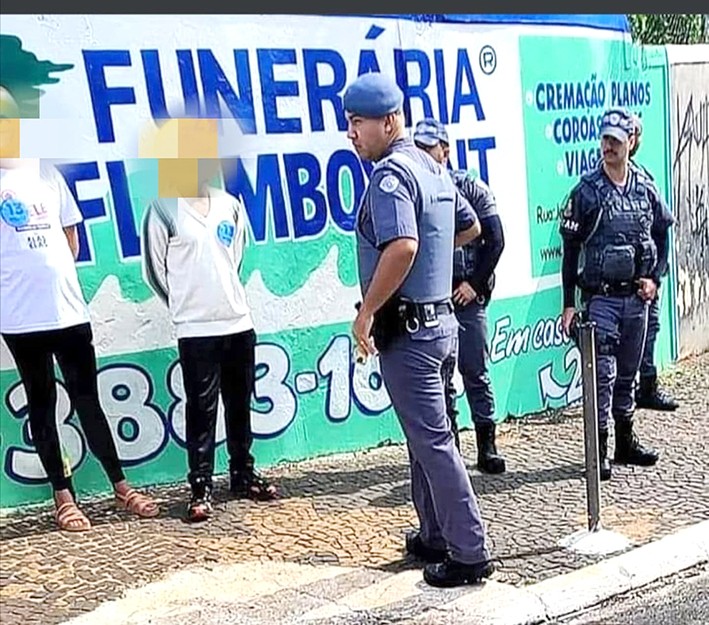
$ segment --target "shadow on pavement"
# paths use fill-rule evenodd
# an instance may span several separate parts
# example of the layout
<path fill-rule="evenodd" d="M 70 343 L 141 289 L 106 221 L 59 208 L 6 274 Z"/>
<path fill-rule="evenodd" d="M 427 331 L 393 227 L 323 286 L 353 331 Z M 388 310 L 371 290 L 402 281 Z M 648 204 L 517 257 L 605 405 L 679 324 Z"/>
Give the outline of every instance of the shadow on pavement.
<path fill-rule="evenodd" d="M 311 471 L 292 477 L 280 477 L 277 482 L 282 501 L 303 498 L 326 498 L 356 496 L 363 506 L 390 508 L 410 504 L 409 466 L 401 463 L 351 471 Z M 468 466 L 476 493 L 481 496 L 494 495 L 518 489 L 526 485 L 548 483 L 583 478 L 583 466 L 578 463 L 528 472 L 512 471 L 496 476 L 479 474 L 472 466 Z M 60 531 L 56 527 L 52 506 L 46 506 L 33 511 L 9 515 L 0 521 L 0 541 Z M 162 506 L 158 519 L 183 521 L 189 493 L 188 487 L 182 484 L 140 490 L 157 498 Z M 90 519 L 94 527 L 112 523 L 136 522 L 151 523 L 151 519 L 142 519 L 117 510 L 111 497 L 104 499 L 80 502 L 81 507 Z M 231 498 L 228 492 L 226 476 L 220 476 L 215 479 L 215 516 L 219 515 L 223 507 Z M 258 505 L 246 501 L 243 505 Z M 330 505 L 336 506 L 337 502 L 328 501 Z"/>

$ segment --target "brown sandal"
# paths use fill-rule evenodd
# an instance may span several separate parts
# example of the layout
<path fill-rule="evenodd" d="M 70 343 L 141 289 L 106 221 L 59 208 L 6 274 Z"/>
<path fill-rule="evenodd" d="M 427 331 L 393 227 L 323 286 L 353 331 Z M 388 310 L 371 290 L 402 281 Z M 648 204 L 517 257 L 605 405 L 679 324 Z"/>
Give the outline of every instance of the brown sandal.
<path fill-rule="evenodd" d="M 143 518 L 151 518 L 159 515 L 159 508 L 156 502 L 148 496 L 142 494 L 131 488 L 124 493 L 114 492 L 119 508 L 125 509 Z"/>
<path fill-rule="evenodd" d="M 58 505 L 55 512 L 55 517 L 57 524 L 62 531 L 77 532 L 87 531 L 91 529 L 91 524 L 89 520 L 78 507 L 74 501 L 68 501 Z"/>

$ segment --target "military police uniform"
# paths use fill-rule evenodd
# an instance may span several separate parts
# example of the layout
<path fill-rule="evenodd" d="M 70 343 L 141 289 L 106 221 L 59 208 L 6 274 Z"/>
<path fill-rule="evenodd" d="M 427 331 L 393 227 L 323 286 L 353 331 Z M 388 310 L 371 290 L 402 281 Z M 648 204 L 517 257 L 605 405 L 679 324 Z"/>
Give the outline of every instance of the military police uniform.
<path fill-rule="evenodd" d="M 475 429 L 478 452 L 478 469 L 488 473 L 502 473 L 506 470 L 504 458 L 498 454 L 495 439 L 496 424 L 494 420 L 495 402 L 489 371 L 489 352 L 487 340 L 487 309 L 495 282 L 494 271 L 504 247 L 504 237 L 495 199 L 489 187 L 473 171 L 458 170 L 450 172 L 458 190 L 474 209 L 481 223 L 481 236 L 454 251 L 453 286 L 454 291 L 464 280 L 468 282 L 478 297 L 464 305 L 455 304 L 455 313 L 460 325 L 459 334 L 458 367 L 461 374 Z M 413 137 L 416 144 L 425 148 L 431 148 L 440 143 L 449 144 L 448 136 L 443 124 L 432 118 L 426 118 L 417 123 Z M 452 383 L 454 364 L 449 361 L 444 372 L 444 381 L 447 389 L 448 411 L 458 446 L 457 412 L 455 408 L 455 390 Z"/>
<path fill-rule="evenodd" d="M 660 285 L 658 281 L 658 292 L 650 303 L 648 311 L 648 323 L 646 340 L 644 346 L 639 373 L 639 379 L 636 394 L 637 407 L 663 411 L 675 411 L 679 406 L 678 402 L 665 390 L 658 386 L 657 370 L 654 358 L 656 340 L 660 330 Z M 667 272 L 667 268 L 663 271 L 658 273 L 658 280 L 665 276 Z M 656 240 L 656 245 L 661 244 L 660 241 Z"/>
<path fill-rule="evenodd" d="M 639 381 L 636 392 L 636 399 L 637 407 L 666 411 L 675 411 L 680 404 L 666 391 L 658 387 L 657 370 L 654 362 L 655 344 L 660 328 L 660 295 L 658 282 L 658 291 L 656 297 L 651 301 L 648 313 L 648 322 L 647 335 L 640 366 Z M 650 180 L 654 181 L 653 175 L 641 164 L 637 163 L 632 159 L 639 146 L 640 138 L 642 134 L 642 120 L 634 114 L 633 118 L 635 126 L 636 146 L 631 153 L 631 163 L 642 170 Z M 668 245 L 666 233 L 660 233 L 659 237 L 655 238 L 655 242 L 658 248 Z M 668 267 L 666 264 L 658 274 L 663 277 L 667 274 Z"/>
<path fill-rule="evenodd" d="M 633 389 L 645 341 L 649 303 L 638 296 L 639 278 L 652 278 L 656 284 L 667 256 L 658 258 L 658 250 L 654 239 L 669 227 L 672 218 L 652 182 L 639 168 L 629 165 L 626 186 L 620 189 L 607 175 L 602 167 L 585 175 L 572 191 L 560 227 L 564 242 L 562 277 L 564 289 L 564 308 L 575 307 L 575 286 L 580 287 L 588 318 L 596 324 L 597 382 L 597 397 L 602 479 L 610 479 L 611 469 L 607 457 L 608 422 L 612 414 L 615 421 L 615 462 L 625 464 L 654 465 L 659 455 L 653 450 L 642 447 L 633 431 L 634 398 Z M 601 134 L 627 140 L 633 130 L 631 117 L 626 111 L 616 110 L 605 113 L 602 121 Z M 577 272 L 580 251 L 583 251 L 583 266 L 579 276 Z"/>
<path fill-rule="evenodd" d="M 406 138 L 398 138 L 391 143 L 376 164 L 358 210 L 356 231 L 360 285 L 365 295 L 384 249 L 399 237 L 418 240 L 418 249 L 410 270 L 397 291 L 376 315 L 373 336 L 379 352 L 383 379 L 407 440 L 411 466 L 413 502 L 420 521 L 420 532 L 407 538 L 407 550 L 436 564 L 427 565 L 423 578 L 430 584 L 441 586 L 476 582 L 492 573 L 483 524 L 474 492 L 462 458 L 455 445 L 446 412 L 441 372 L 442 364 L 457 351 L 458 327 L 450 299 L 454 233 L 474 226 L 476 217 L 470 206 L 457 192 L 447 172 Z M 349 86 L 344 95 L 344 105 L 348 115 L 366 118 L 379 118 L 402 109 L 403 94 L 392 80 L 380 74 L 364 74 Z"/>

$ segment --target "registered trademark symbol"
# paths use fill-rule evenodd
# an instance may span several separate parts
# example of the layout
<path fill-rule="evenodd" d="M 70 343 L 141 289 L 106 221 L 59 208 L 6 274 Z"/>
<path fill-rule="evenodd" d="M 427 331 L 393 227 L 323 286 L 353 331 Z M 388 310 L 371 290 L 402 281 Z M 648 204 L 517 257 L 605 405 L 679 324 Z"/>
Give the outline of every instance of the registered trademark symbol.
<path fill-rule="evenodd" d="M 495 50 L 489 45 L 485 45 L 480 51 L 479 58 L 479 63 L 481 70 L 484 74 L 489 75 L 495 71 L 497 63 L 496 54 Z"/>

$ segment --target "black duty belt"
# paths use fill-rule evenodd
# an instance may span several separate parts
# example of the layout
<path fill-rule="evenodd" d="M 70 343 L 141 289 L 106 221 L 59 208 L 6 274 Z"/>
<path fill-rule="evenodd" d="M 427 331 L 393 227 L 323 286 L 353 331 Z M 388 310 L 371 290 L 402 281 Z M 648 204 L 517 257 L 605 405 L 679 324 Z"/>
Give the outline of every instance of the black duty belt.
<path fill-rule="evenodd" d="M 405 306 L 407 314 L 418 317 L 424 317 L 427 311 L 433 311 L 437 314 L 445 314 L 453 312 L 454 308 L 451 299 L 446 299 L 437 302 L 423 303 L 411 302 L 404 300 L 400 300 L 401 304 Z"/>
<path fill-rule="evenodd" d="M 405 329 L 408 333 L 413 334 L 424 328 L 431 328 L 439 325 L 439 315 L 451 314 L 454 311 L 453 302 L 449 299 L 438 301 L 425 303 L 402 300 L 399 301 L 399 314 Z"/>
<path fill-rule="evenodd" d="M 615 282 L 616 283 L 603 282 L 595 289 L 588 289 L 588 292 L 593 295 L 612 296 L 629 296 L 635 294 L 639 287 L 639 283 L 636 279 L 631 281 Z"/>
<path fill-rule="evenodd" d="M 394 296 L 375 314 L 372 332 L 376 345 L 380 351 L 386 349 L 397 336 L 417 333 L 420 329 L 435 327 L 440 324 L 439 315 L 451 314 L 454 309 L 452 301 L 448 299 L 428 303 L 412 302 Z M 357 303 L 355 308 L 359 309 L 361 304 Z"/>

